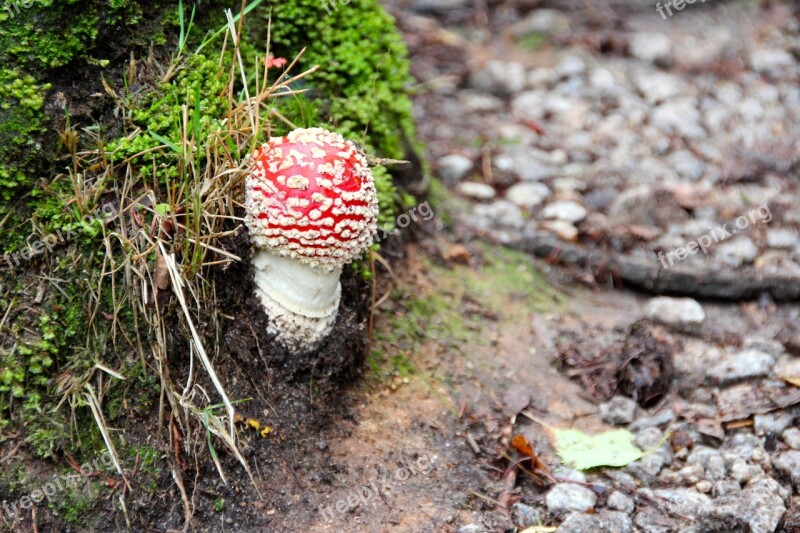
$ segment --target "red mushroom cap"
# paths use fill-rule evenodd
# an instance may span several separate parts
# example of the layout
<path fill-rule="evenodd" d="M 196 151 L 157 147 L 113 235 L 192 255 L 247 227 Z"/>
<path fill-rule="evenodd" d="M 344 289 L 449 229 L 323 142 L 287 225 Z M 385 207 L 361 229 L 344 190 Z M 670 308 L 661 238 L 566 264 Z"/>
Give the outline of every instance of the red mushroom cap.
<path fill-rule="evenodd" d="M 294 130 L 284 137 L 272 138 L 255 153 L 253 167 L 246 180 L 246 222 L 251 238 L 258 248 L 272 248 L 279 255 L 291 257 L 311 266 L 323 265 L 333 267 L 348 263 L 357 258 L 370 246 L 377 227 L 378 203 L 373 177 L 364 157 L 355 145 L 338 134 L 319 128 Z"/>

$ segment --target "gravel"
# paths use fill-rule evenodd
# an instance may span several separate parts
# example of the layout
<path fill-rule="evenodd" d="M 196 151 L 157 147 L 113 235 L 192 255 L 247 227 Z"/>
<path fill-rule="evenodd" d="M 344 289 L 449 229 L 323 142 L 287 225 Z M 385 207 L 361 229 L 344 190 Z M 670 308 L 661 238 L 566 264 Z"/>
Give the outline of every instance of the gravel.
<path fill-rule="evenodd" d="M 637 403 L 632 399 L 622 396 L 614 396 L 611 400 L 600 404 L 600 410 L 601 418 L 606 422 L 617 425 L 623 425 L 630 424 L 635 418 L 637 407 Z"/>
<path fill-rule="evenodd" d="M 695 299 L 687 298 L 657 297 L 649 300 L 645 309 L 645 314 L 648 318 L 668 326 L 678 328 L 692 328 L 701 325 L 705 319 L 705 313 L 701 305 Z"/>
<path fill-rule="evenodd" d="M 546 503 L 548 511 L 553 514 L 561 514 L 573 511 L 584 512 L 593 508 L 596 502 L 596 495 L 588 488 L 573 483 L 566 482 L 557 485 L 550 489 L 546 496 Z"/>

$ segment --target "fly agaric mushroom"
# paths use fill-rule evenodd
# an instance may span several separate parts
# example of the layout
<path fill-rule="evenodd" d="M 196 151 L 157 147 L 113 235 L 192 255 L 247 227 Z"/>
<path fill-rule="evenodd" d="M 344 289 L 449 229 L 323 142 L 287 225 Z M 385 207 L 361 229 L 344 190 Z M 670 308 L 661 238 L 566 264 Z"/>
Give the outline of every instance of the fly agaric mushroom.
<path fill-rule="evenodd" d="M 341 293 L 339 279 L 343 266 L 360 257 L 372 243 L 377 229 L 378 203 L 374 180 L 365 158 L 354 144 L 338 134 L 319 128 L 295 129 L 284 137 L 272 138 L 255 153 L 253 167 L 245 181 L 246 224 L 254 248 L 253 260 L 257 294 L 269 317 L 268 332 L 275 335 L 278 341 L 295 353 L 307 352 L 316 348 L 332 329 L 337 314 Z"/>

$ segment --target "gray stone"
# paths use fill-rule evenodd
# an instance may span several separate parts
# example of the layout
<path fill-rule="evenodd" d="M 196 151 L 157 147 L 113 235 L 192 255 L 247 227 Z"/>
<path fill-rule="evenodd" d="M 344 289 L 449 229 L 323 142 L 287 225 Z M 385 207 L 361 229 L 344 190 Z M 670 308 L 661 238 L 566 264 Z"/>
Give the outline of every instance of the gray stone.
<path fill-rule="evenodd" d="M 558 175 L 560 172 L 558 168 L 547 161 L 543 160 L 548 155 L 531 149 L 516 149 L 506 151 L 494 157 L 492 162 L 494 167 L 501 172 L 507 172 L 520 179 L 526 181 L 537 181 L 546 178 Z"/>
<path fill-rule="evenodd" d="M 633 522 L 638 531 L 649 533 L 674 533 L 679 531 L 682 533 L 687 533 L 684 527 L 685 523 L 673 518 L 666 514 L 661 512 L 653 506 L 645 506 L 638 511 L 634 516 Z"/>
<path fill-rule="evenodd" d="M 511 513 L 514 524 L 521 528 L 525 528 L 537 525 L 544 521 L 544 517 L 540 509 L 518 502 L 511 506 Z"/>
<path fill-rule="evenodd" d="M 674 97 L 687 93 L 687 86 L 681 79 L 674 75 L 663 72 L 648 70 L 639 73 L 634 79 L 635 85 L 647 103 L 653 105 L 667 100 Z"/>
<path fill-rule="evenodd" d="M 729 470 L 732 479 L 741 485 L 743 485 L 762 474 L 763 472 L 762 468 L 758 465 L 752 464 L 742 460 L 738 460 L 732 464 Z"/>
<path fill-rule="evenodd" d="M 504 200 L 498 200 L 491 204 L 485 205 L 481 204 L 474 206 L 473 212 L 477 220 L 475 220 L 476 225 L 485 229 L 490 229 L 493 227 L 518 230 L 524 227 L 525 221 L 519 208 L 512 203 Z"/>
<path fill-rule="evenodd" d="M 464 90 L 458 93 L 458 97 L 460 104 L 464 111 L 474 113 L 488 113 L 501 111 L 505 105 L 501 99 L 491 95 L 474 91 Z"/>
<path fill-rule="evenodd" d="M 601 403 L 599 407 L 602 419 L 608 423 L 618 425 L 630 424 L 635 418 L 637 407 L 637 403 L 633 399 L 623 396 L 616 395 L 607 402 Z"/>
<path fill-rule="evenodd" d="M 786 511 L 784 503 L 780 496 L 776 493 L 774 479 L 756 481 L 748 485 L 745 490 L 717 497 L 712 504 L 700 509 L 698 515 L 698 526 L 701 531 L 714 531 L 736 533 L 773 533 L 776 529 Z"/>
<path fill-rule="evenodd" d="M 770 354 L 777 358 L 786 352 L 783 344 L 774 339 L 752 335 L 744 338 L 743 347 L 745 349 L 756 349 Z"/>
<path fill-rule="evenodd" d="M 483 533 L 485 530 L 481 527 L 475 524 L 470 524 L 463 526 L 456 530 L 456 533 Z"/>
<path fill-rule="evenodd" d="M 728 385 L 749 378 L 767 376 L 774 364 L 774 359 L 770 354 L 757 350 L 746 350 L 738 353 L 726 356 L 720 363 L 709 368 L 706 372 L 706 376 L 716 381 L 721 385 Z"/>
<path fill-rule="evenodd" d="M 653 495 L 665 501 L 665 505 L 674 513 L 685 516 L 696 516 L 699 510 L 710 503 L 711 499 L 707 495 L 703 494 L 692 488 L 673 488 L 671 489 L 660 489 L 652 491 Z"/>
<path fill-rule="evenodd" d="M 497 195 L 493 187 L 487 184 L 475 182 L 460 182 L 456 188 L 457 192 L 472 199 L 481 200 L 491 200 Z"/>
<path fill-rule="evenodd" d="M 578 470 L 571 469 L 562 465 L 558 465 L 552 472 L 552 476 L 557 480 L 562 481 L 571 481 L 579 483 L 587 483 L 587 476 L 582 472 Z"/>
<path fill-rule="evenodd" d="M 789 229 L 783 228 L 771 228 L 766 230 L 766 239 L 767 245 L 771 248 L 784 249 L 797 247 L 800 244 L 800 240 L 795 232 Z"/>
<path fill-rule="evenodd" d="M 782 440 L 791 448 L 796 450 L 800 450 L 800 429 L 795 427 L 791 427 L 786 429 L 782 434 Z"/>
<path fill-rule="evenodd" d="M 701 116 L 697 108 L 696 102 L 694 98 L 683 98 L 666 102 L 654 109 L 651 116 L 652 124 L 662 131 L 667 134 L 677 134 L 689 139 L 697 139 L 705 136 L 706 134 L 700 123 Z"/>
<path fill-rule="evenodd" d="M 585 515 L 577 512 L 570 514 L 564 522 L 560 525 L 556 531 L 560 533 L 595 533 L 599 532 L 608 533 L 631 533 L 632 529 L 632 525 L 631 520 L 627 514 L 615 511 L 602 510 L 592 515 Z"/>
<path fill-rule="evenodd" d="M 633 35 L 630 41 L 630 54 L 639 59 L 661 65 L 668 64 L 671 60 L 672 51 L 671 48 L 671 41 L 669 37 L 663 34 L 648 32 L 641 32 Z"/>
<path fill-rule="evenodd" d="M 717 247 L 715 254 L 716 257 L 729 266 L 737 267 L 742 265 L 752 263 L 758 255 L 759 250 L 752 240 L 746 237 L 742 237 L 731 241 L 724 242 Z"/>
<path fill-rule="evenodd" d="M 500 96 L 505 96 L 517 93 L 524 89 L 527 78 L 525 67 L 521 63 L 513 61 L 505 61 L 493 59 L 489 61 L 479 69 L 474 72 L 471 77 L 471 86 L 477 90 L 491 93 Z"/>
<path fill-rule="evenodd" d="M 635 507 L 633 499 L 629 496 L 619 491 L 614 491 L 608 498 L 607 505 L 610 509 L 620 511 L 630 515 L 634 511 Z"/>
<path fill-rule="evenodd" d="M 682 328 L 692 328 L 701 325 L 705 319 L 705 314 L 700 304 L 695 299 L 687 298 L 657 297 L 649 300 L 645 310 L 645 315 L 651 319 L 671 327 Z"/>
<path fill-rule="evenodd" d="M 577 228 L 572 223 L 561 220 L 554 220 L 550 221 L 545 221 L 541 223 L 541 228 L 549 231 L 553 233 L 563 240 L 569 242 L 573 242 L 577 240 L 578 232 Z"/>
<path fill-rule="evenodd" d="M 565 78 L 567 77 L 580 75 L 584 73 L 586 69 L 585 63 L 579 56 L 573 55 L 569 55 L 565 57 L 556 65 L 555 70 L 558 75 Z"/>
<path fill-rule="evenodd" d="M 540 205 L 550 194 L 550 189 L 544 184 L 536 182 L 527 182 L 523 183 L 518 183 L 509 188 L 506 193 L 506 199 L 524 209 L 531 209 Z"/>
<path fill-rule="evenodd" d="M 614 75 L 608 70 L 604 68 L 594 68 L 590 75 L 590 84 L 592 88 L 603 94 L 614 94 L 619 89 Z"/>
<path fill-rule="evenodd" d="M 759 72 L 770 73 L 774 73 L 786 67 L 792 67 L 795 63 L 795 58 L 789 53 L 780 49 L 758 49 L 751 52 L 750 62 L 754 69 Z"/>
<path fill-rule="evenodd" d="M 554 219 L 563 220 L 574 224 L 583 220 L 587 214 L 587 210 L 580 204 L 576 202 L 567 200 L 550 203 L 545 207 L 542 214 L 545 219 Z"/>
<path fill-rule="evenodd" d="M 522 37 L 531 33 L 542 33 L 547 35 L 564 36 L 570 33 L 569 19 L 563 12 L 553 9 L 539 8 L 532 11 L 523 19 L 514 25 L 512 29 L 512 34 L 517 37 Z"/>
<path fill-rule="evenodd" d="M 791 409 L 762 414 L 758 414 L 754 416 L 754 429 L 757 434 L 762 435 L 767 432 L 780 434 L 793 423 L 796 417 L 796 413 Z"/>
<path fill-rule="evenodd" d="M 546 494 L 546 504 L 549 511 L 554 514 L 561 514 L 572 511 L 585 512 L 593 508 L 596 502 L 596 495 L 589 489 L 580 485 L 567 482 L 555 486 Z"/>
<path fill-rule="evenodd" d="M 635 443 L 641 450 L 650 450 L 659 445 L 662 441 L 665 433 L 657 427 L 648 427 L 639 431 L 635 439 Z"/>
<path fill-rule="evenodd" d="M 468 0 L 416 0 L 411 9 L 422 12 L 444 12 L 465 7 L 468 3 Z"/>
<path fill-rule="evenodd" d="M 716 454 L 710 456 L 707 461 L 705 467 L 706 476 L 708 479 L 717 481 L 725 478 L 726 474 L 726 467 L 725 462 L 721 455 Z"/>
<path fill-rule="evenodd" d="M 796 490 L 800 490 L 800 451 L 789 450 L 791 451 L 785 451 L 775 456 L 773 456 L 772 461 L 774 468 L 788 476 Z"/>
<path fill-rule="evenodd" d="M 687 150 L 679 150 L 669 156 L 668 161 L 681 178 L 694 181 L 699 179 L 703 174 L 705 167 L 704 163 Z"/>
<path fill-rule="evenodd" d="M 714 487 L 714 497 L 717 498 L 723 496 L 737 493 L 741 491 L 741 485 L 737 482 L 733 480 L 728 480 L 724 479 L 717 482 Z"/>
<path fill-rule="evenodd" d="M 676 418 L 675 412 L 671 409 L 664 409 L 648 417 L 641 417 L 634 421 L 628 428 L 631 432 L 637 433 L 646 428 L 657 427 L 665 427 L 675 422 Z"/>
<path fill-rule="evenodd" d="M 445 183 L 452 184 L 459 182 L 469 173 L 473 166 L 472 160 L 460 154 L 450 154 L 439 159 L 438 163 L 439 175 Z"/>

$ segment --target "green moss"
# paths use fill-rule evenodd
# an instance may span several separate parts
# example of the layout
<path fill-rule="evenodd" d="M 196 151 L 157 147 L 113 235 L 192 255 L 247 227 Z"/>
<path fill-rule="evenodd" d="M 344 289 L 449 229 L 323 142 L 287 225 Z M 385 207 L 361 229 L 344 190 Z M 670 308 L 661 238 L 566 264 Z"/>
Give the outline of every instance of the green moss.
<path fill-rule="evenodd" d="M 30 181 L 27 172 L 36 158 L 42 157 L 42 148 L 35 140 L 36 136 L 44 132 L 45 117 L 43 113 L 44 100 L 43 96 L 50 88 L 50 84 L 37 84 L 33 76 L 23 74 L 17 70 L 2 68 L 0 72 L 0 194 L 3 200 L 8 201 L 14 192 Z"/>
<path fill-rule="evenodd" d="M 308 97 L 316 102 L 316 106 L 306 110 L 305 122 L 327 127 L 359 142 L 364 148 L 380 157 L 404 159 L 415 135 L 410 102 L 407 92 L 410 81 L 408 55 L 404 42 L 394 26 L 394 21 L 375 0 L 361 0 L 344 5 L 327 5 L 319 0 L 291 0 L 271 3 L 271 15 L 265 10 L 265 18 L 271 16 L 274 55 L 293 58 L 301 48 L 308 47 L 299 64 L 302 69 L 320 65 L 320 70 L 303 80 L 309 90 Z M 386 169 L 376 168 L 374 172 L 381 202 L 382 224 L 392 224 L 399 200 Z"/>

